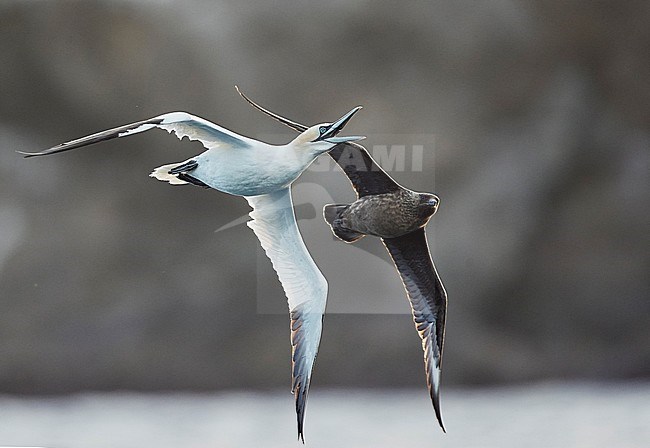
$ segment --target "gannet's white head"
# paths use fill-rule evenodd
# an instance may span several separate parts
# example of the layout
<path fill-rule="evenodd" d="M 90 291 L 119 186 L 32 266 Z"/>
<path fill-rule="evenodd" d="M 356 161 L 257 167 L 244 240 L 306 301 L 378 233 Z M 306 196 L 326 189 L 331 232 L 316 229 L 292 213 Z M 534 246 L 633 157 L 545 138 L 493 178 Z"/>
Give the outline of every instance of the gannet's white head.
<path fill-rule="evenodd" d="M 291 142 L 292 146 L 303 148 L 307 148 L 314 154 L 320 154 L 329 151 L 336 145 L 340 143 L 357 141 L 366 138 L 363 136 L 336 136 L 338 134 L 352 117 L 352 116 L 363 107 L 357 106 L 349 112 L 333 123 L 323 123 L 315 125 L 305 130 Z"/>

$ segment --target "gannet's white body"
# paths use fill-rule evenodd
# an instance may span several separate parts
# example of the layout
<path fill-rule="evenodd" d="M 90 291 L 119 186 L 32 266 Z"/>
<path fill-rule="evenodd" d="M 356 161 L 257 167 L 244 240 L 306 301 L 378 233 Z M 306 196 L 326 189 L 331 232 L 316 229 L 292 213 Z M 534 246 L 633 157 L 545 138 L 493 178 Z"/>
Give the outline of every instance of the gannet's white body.
<path fill-rule="evenodd" d="M 189 182 L 178 177 L 179 172 L 169 173 L 176 168 L 193 161 L 194 168 L 183 172 L 200 181 L 210 187 L 230 194 L 242 196 L 256 196 L 270 193 L 289 186 L 314 161 L 316 157 L 332 148 L 335 143 L 323 140 L 313 141 L 319 136 L 316 129 L 302 134 L 286 145 L 272 145 L 242 136 L 202 119 L 183 112 L 173 112 L 156 118 L 162 120 L 159 124 L 146 123 L 123 134 L 128 135 L 157 127 L 173 132 L 180 138 L 187 137 L 191 140 L 199 140 L 208 150 L 184 162 L 158 167 L 151 175 L 156 178 L 174 184 L 185 184 Z"/>
<path fill-rule="evenodd" d="M 301 237 L 294 213 L 290 188 L 293 181 L 321 154 L 330 150 L 338 143 L 359 140 L 364 137 L 337 137 L 338 132 L 361 107 L 357 107 L 333 123 L 325 123 L 311 127 L 288 144 L 276 146 L 242 136 L 208 121 L 185 112 L 173 112 L 70 141 L 38 153 L 22 153 L 29 157 L 46 155 L 65 151 L 109 139 L 128 136 L 159 127 L 180 137 L 200 141 L 207 150 L 199 155 L 180 163 L 161 166 L 152 172 L 151 176 L 174 185 L 190 183 L 245 197 L 252 208 L 248 225 L 255 233 L 278 275 L 288 300 L 291 322 L 292 366 L 292 391 L 295 395 L 299 437 L 303 437 L 304 410 L 313 366 L 320 340 L 328 288 L 327 282 L 311 257 Z"/>

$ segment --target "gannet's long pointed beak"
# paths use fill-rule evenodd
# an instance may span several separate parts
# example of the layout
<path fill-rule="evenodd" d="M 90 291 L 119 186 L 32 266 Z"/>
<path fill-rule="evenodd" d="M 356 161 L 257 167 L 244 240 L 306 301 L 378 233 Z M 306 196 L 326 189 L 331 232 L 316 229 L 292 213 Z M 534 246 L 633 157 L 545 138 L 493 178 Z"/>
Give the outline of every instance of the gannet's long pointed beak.
<path fill-rule="evenodd" d="M 324 139 L 326 141 L 333 143 L 338 143 L 351 142 L 358 141 L 362 140 L 366 138 L 365 136 L 343 136 L 341 137 L 332 137 Z"/>
<path fill-rule="evenodd" d="M 362 109 L 362 106 L 358 106 L 353 109 L 344 115 L 339 119 L 330 125 L 328 129 L 323 133 L 321 135 L 317 140 L 322 140 L 334 143 L 340 143 L 345 142 L 356 141 L 366 138 L 362 136 L 356 136 L 336 137 L 336 136 L 350 120 L 352 116 Z"/>
<path fill-rule="evenodd" d="M 335 122 L 331 124 L 328 131 L 323 134 L 325 139 L 330 135 L 336 135 L 347 123 L 352 117 L 355 114 L 362 109 L 362 106 L 357 106 L 343 116 Z"/>

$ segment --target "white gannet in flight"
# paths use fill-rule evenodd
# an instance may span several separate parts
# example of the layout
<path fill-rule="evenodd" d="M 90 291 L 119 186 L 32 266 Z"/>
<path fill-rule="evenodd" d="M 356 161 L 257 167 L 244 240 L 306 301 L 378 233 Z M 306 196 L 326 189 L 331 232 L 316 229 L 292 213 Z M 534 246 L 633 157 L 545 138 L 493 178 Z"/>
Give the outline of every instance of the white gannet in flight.
<path fill-rule="evenodd" d="M 304 413 L 311 375 L 320 340 L 328 288 L 326 280 L 311 257 L 301 237 L 295 217 L 291 196 L 291 185 L 316 158 L 340 143 L 360 140 L 365 137 L 355 136 L 341 137 L 337 135 L 355 113 L 361 110 L 360 105 L 332 123 L 323 123 L 308 128 L 286 145 L 272 145 L 242 136 L 211 122 L 185 112 L 174 112 L 97 133 L 61 144 L 41 152 L 31 153 L 19 152 L 27 157 L 54 154 L 110 139 L 129 136 L 155 128 L 175 133 L 180 140 L 184 137 L 201 142 L 207 151 L 180 163 L 165 165 L 155 169 L 150 176 L 174 185 L 189 183 L 244 197 L 253 209 L 250 213 L 251 220 L 247 224 L 255 233 L 272 263 L 287 296 L 291 319 L 292 371 L 292 392 L 295 397 L 299 438 L 304 442 L 303 429 Z"/>

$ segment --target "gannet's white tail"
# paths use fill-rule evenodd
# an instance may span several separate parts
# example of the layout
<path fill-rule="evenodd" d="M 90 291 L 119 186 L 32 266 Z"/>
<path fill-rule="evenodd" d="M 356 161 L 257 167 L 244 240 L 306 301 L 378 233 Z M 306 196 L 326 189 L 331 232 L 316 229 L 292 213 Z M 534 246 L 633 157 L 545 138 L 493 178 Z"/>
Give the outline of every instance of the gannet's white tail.
<path fill-rule="evenodd" d="M 173 185 L 181 185 L 189 183 L 178 178 L 178 175 L 170 173 L 173 169 L 180 165 L 180 163 L 170 164 L 161 166 L 153 170 L 149 176 L 159 180 L 167 182 Z"/>

